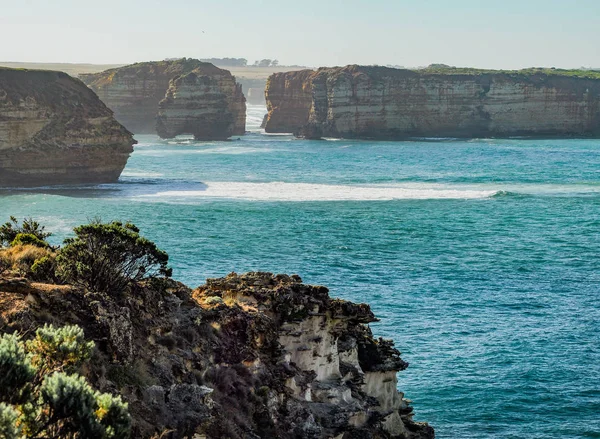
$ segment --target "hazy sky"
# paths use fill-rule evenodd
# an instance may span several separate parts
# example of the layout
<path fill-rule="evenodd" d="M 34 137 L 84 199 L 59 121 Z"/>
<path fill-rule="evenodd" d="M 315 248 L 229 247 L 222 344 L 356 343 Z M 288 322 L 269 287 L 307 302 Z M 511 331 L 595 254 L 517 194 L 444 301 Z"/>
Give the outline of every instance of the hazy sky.
<path fill-rule="evenodd" d="M 119 63 L 179 57 L 243 57 L 253 61 L 260 58 L 276 58 L 283 64 L 299 64 L 308 66 L 358 64 L 392 64 L 415 66 L 433 63 L 494 68 L 516 68 L 534 66 L 576 67 L 583 66 L 600 67 L 600 0 L 320 0 L 228 0 L 212 1 L 194 0 L 0 0 L 0 61 Z"/>

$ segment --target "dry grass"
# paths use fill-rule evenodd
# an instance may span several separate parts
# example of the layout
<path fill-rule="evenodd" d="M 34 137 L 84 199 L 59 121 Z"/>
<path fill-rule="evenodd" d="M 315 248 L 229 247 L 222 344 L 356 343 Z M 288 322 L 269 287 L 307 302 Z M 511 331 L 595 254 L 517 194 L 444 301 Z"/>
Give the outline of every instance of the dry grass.
<path fill-rule="evenodd" d="M 7 270 L 24 275 L 30 271 L 31 267 L 35 261 L 45 256 L 49 256 L 54 255 L 50 250 L 31 245 L 19 245 L 4 249 L 0 249 L 0 273 Z"/>

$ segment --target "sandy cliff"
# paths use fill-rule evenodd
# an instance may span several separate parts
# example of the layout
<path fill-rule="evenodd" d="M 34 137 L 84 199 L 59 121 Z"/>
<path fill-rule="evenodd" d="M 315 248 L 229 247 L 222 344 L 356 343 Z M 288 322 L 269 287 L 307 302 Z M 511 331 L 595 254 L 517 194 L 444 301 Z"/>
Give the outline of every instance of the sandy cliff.
<path fill-rule="evenodd" d="M 216 120 L 220 127 L 219 138 L 245 133 L 245 99 L 233 76 L 228 71 L 198 60 L 184 58 L 180 60 L 138 63 L 95 74 L 81 75 L 82 80 L 115 112 L 115 117 L 134 133 L 156 133 L 158 128 L 159 134 L 169 137 L 179 134 L 194 134 L 197 139 L 215 139 L 215 130 L 201 131 L 200 127 L 206 127 Z M 221 103 L 228 102 L 225 109 Z M 233 121 L 226 124 L 225 120 Z"/>
<path fill-rule="evenodd" d="M 390 341 L 374 339 L 367 324 L 376 320 L 368 306 L 330 298 L 325 287 L 304 285 L 299 277 L 264 273 L 250 273 L 211 280 L 193 291 L 178 282 L 166 280 L 139 286 L 130 297 L 114 297 L 82 291 L 74 287 L 33 283 L 20 279 L 0 279 L 0 331 L 27 333 L 44 322 L 57 324 L 74 323 L 83 327 L 87 337 L 96 341 L 97 351 L 84 374 L 99 390 L 122 394 L 129 403 L 133 421 L 133 438 L 161 437 L 232 438 L 379 438 L 430 439 L 435 436 L 432 427 L 412 421 L 412 408 L 396 387 L 396 373 L 408 367 Z"/>
<path fill-rule="evenodd" d="M 34 186 L 54 184 L 85 183 L 99 183 L 116 181 L 125 166 L 134 144 L 133 135 L 115 120 L 112 113 L 98 98 L 95 94 L 80 81 L 60 72 L 47 71 L 19 70 L 0 68 L 0 186 Z"/>
<path fill-rule="evenodd" d="M 268 81 L 266 92 L 269 113 L 266 128 L 266 132 L 290 132 L 309 138 L 332 137 L 385 139 L 400 139 L 410 137 L 460 137 L 547 136 L 600 136 L 600 76 L 590 73 L 588 78 L 573 73 L 548 70 L 533 70 L 513 72 L 499 72 L 459 69 L 414 71 L 381 67 L 365 67 L 353 65 L 340 68 L 322 68 L 316 71 L 305 71 L 273 74 Z"/>

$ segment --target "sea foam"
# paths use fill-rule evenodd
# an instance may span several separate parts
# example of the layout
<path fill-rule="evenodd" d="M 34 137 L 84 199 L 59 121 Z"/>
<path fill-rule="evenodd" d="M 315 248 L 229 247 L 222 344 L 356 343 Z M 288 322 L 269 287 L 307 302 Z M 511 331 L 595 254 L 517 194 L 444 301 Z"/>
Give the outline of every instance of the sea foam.
<path fill-rule="evenodd" d="M 265 183 L 230 182 L 206 182 L 202 190 L 171 190 L 142 195 L 137 198 L 149 198 L 169 202 L 180 202 L 197 198 L 251 200 L 256 201 L 289 201 L 293 202 L 308 201 L 377 201 L 415 199 L 480 199 L 494 196 L 499 191 L 491 189 L 481 190 L 447 187 L 443 185 L 429 184 L 381 185 L 336 185 L 301 183 L 271 182 Z"/>

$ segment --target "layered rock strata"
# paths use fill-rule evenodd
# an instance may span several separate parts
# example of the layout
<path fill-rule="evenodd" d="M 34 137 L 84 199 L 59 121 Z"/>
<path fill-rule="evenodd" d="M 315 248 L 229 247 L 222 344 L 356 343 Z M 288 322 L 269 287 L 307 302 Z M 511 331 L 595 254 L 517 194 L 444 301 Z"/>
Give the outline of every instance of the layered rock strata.
<path fill-rule="evenodd" d="M 135 145 L 132 134 L 115 120 L 112 113 L 84 83 L 62 72 L 23 70 L 0 68 L 0 186 L 37 186 L 59 184 L 103 183 L 117 181 Z"/>
<path fill-rule="evenodd" d="M 83 81 L 96 92 L 106 105 L 114 111 L 116 118 L 134 133 L 145 134 L 158 132 L 160 136 L 171 137 L 181 134 L 192 134 L 198 139 L 226 138 L 232 135 L 245 134 L 245 99 L 240 87 L 229 71 L 218 68 L 211 64 L 197 60 L 184 58 L 180 60 L 138 63 L 95 74 L 81 75 Z"/>
<path fill-rule="evenodd" d="M 455 137 L 459 138 L 525 136 L 544 137 L 575 136 L 579 137 L 600 136 L 600 75 L 596 74 L 532 69 L 525 71 L 481 71 L 464 69 L 430 70 L 409 70 L 351 65 L 341 68 L 325 68 L 295 72 L 273 74 L 268 80 L 266 94 L 269 113 L 266 128 L 267 133 L 290 132 L 306 138 L 335 137 L 369 139 L 401 139 L 413 137 Z"/>
<path fill-rule="evenodd" d="M 84 371 L 89 380 L 100 390 L 122 394 L 129 403 L 133 421 L 133 438 L 163 437 L 236 438 L 434 438 L 434 431 L 429 425 L 413 422 L 411 406 L 397 390 L 396 373 L 408 367 L 390 341 L 375 340 L 367 324 L 376 320 L 368 306 L 330 298 L 326 287 L 304 285 L 298 276 L 249 273 L 211 280 L 194 291 L 177 282 L 164 280 L 138 286 L 130 297 L 110 297 L 70 287 L 30 283 L 19 279 L 0 279 L 0 331 L 32 333 L 32 329 L 45 322 L 57 324 L 74 323 L 84 327 L 86 336 L 96 341 L 97 348 L 93 359 Z"/>
<path fill-rule="evenodd" d="M 177 77 L 171 80 L 164 99 L 159 104 L 156 131 L 163 138 L 172 138 L 180 134 L 193 134 L 196 139 L 211 140 L 224 140 L 233 135 L 244 134 L 246 111 L 245 99 L 240 85 L 235 82 L 235 78 L 227 71 L 215 67 L 209 68 L 203 67 Z"/>

